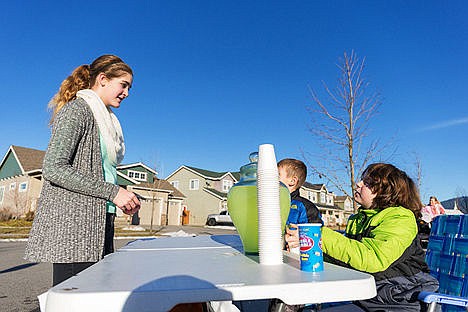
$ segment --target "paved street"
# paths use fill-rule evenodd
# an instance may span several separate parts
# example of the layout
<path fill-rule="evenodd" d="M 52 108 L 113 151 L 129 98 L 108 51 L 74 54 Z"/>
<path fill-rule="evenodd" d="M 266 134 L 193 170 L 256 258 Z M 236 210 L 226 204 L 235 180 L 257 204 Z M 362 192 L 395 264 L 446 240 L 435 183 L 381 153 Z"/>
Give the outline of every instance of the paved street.
<path fill-rule="evenodd" d="M 52 275 L 52 265 L 49 263 L 28 263 L 23 258 L 26 241 L 0 241 L 0 311 L 9 312 L 39 312 L 38 295 L 46 291 L 51 287 Z M 231 227 L 214 227 L 169 226 L 160 228 L 159 234 L 182 231 L 191 234 L 202 235 L 225 234 L 232 234 L 237 232 Z M 117 249 L 123 246 L 133 239 L 115 239 L 115 246 Z"/>

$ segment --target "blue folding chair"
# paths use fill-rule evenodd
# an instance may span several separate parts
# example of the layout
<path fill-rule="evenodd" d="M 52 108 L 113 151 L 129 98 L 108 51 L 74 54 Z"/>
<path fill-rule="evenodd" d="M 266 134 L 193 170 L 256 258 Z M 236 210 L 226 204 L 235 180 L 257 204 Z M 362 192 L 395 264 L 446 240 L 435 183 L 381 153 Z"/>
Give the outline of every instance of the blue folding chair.
<path fill-rule="evenodd" d="M 422 301 L 429 304 L 428 311 L 433 312 L 440 306 L 443 312 L 462 311 L 468 311 L 468 215 L 442 215 L 435 218 L 433 221 L 426 254 L 426 261 L 430 269 L 431 274 L 439 280 L 439 289 L 437 293 L 431 292 L 421 292 L 418 298 Z"/>

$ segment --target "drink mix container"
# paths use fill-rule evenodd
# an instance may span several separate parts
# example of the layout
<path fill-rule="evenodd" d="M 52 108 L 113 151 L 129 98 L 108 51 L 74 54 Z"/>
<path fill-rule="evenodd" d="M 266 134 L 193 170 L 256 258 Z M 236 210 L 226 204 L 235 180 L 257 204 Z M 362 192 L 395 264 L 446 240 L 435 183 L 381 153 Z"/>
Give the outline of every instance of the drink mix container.
<path fill-rule="evenodd" d="M 227 199 L 228 210 L 232 220 L 242 241 L 245 254 L 258 254 L 258 214 L 257 191 L 257 171 L 258 153 L 254 152 L 249 155 L 250 162 L 240 168 L 240 181 L 233 186 L 228 193 Z M 281 224 L 283 230 L 289 214 L 290 204 L 290 198 L 289 189 L 278 181 L 278 187 L 280 187 L 280 196 Z"/>
<path fill-rule="evenodd" d="M 298 224 L 299 236 L 300 254 L 300 258 L 301 270 L 311 272 L 319 272 L 323 271 L 323 254 L 322 249 L 321 230 L 322 224 L 318 223 L 310 223 L 306 224 Z"/>

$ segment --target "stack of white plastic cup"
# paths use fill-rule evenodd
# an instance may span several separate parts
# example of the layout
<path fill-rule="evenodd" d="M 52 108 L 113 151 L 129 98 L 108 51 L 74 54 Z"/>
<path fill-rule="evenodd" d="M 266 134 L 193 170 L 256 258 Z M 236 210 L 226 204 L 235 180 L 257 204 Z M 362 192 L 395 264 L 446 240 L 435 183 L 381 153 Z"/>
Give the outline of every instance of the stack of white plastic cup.
<path fill-rule="evenodd" d="M 282 244 L 283 246 L 280 209 L 280 190 L 278 172 L 276 159 L 273 145 L 269 144 L 264 144 L 259 146 L 259 154 L 257 170 L 257 187 L 258 191 L 257 195 L 258 203 L 258 227 L 259 249 L 259 260 L 260 264 L 271 265 L 275 265 L 283 263 Z"/>

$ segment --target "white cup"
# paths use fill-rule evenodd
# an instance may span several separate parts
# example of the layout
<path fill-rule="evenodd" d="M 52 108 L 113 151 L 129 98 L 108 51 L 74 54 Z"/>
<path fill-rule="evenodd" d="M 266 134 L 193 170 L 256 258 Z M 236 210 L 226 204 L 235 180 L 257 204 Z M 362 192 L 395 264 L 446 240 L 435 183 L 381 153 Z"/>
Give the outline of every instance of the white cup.
<path fill-rule="evenodd" d="M 266 170 L 272 170 L 272 169 L 277 171 L 277 164 L 274 150 L 274 146 L 271 144 L 263 144 L 259 146 L 259 155 L 257 168 L 258 172 L 259 172 Z"/>

